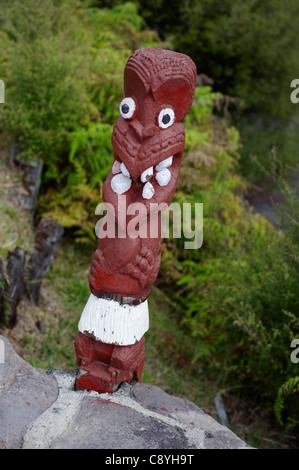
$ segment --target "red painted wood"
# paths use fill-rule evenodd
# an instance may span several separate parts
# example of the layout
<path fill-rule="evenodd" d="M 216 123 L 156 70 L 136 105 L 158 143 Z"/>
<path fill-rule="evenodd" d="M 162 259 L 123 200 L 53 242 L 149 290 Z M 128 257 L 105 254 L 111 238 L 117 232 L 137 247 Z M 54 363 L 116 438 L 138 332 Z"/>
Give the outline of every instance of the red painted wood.
<path fill-rule="evenodd" d="M 124 89 L 126 98 L 132 98 L 127 102 L 135 104 L 134 111 L 129 119 L 119 116 L 113 129 L 112 138 L 115 159 L 124 164 L 131 176 L 131 187 L 124 193 L 125 203 L 119 211 L 119 196 L 110 185 L 115 175 L 111 170 L 103 186 L 103 202 L 112 204 L 115 214 L 115 238 L 99 238 L 98 247 L 93 256 L 89 281 L 91 291 L 96 297 L 112 298 L 120 303 L 126 303 L 125 297 L 130 297 L 132 304 L 146 300 L 150 294 L 152 285 L 156 280 L 160 267 L 162 242 L 159 230 L 157 237 L 151 238 L 149 232 L 146 237 L 131 238 L 127 232 L 128 225 L 134 216 L 127 214 L 128 207 L 133 203 L 142 203 L 146 210 L 147 221 L 152 215 L 150 211 L 151 203 L 164 203 L 168 206 L 174 196 L 185 144 L 185 136 L 184 127 L 181 121 L 188 113 L 193 100 L 196 82 L 196 67 L 192 60 L 186 55 L 171 51 L 153 48 L 141 48 L 133 53 L 126 65 L 124 73 Z M 130 381 L 135 374 L 140 381 L 144 358 L 144 338 L 134 345 L 124 346 L 105 345 L 79 333 L 75 342 L 78 366 L 88 372 L 80 377 L 77 382 L 80 388 L 102 391 L 113 391 L 116 384 L 123 380 Z M 167 185 L 161 186 L 157 183 L 155 166 L 172 155 L 173 162 L 170 168 L 171 178 Z M 150 167 L 154 168 L 153 175 L 150 181 L 154 190 L 154 194 L 149 200 L 143 197 L 144 184 L 140 179 L 141 174 Z M 159 121 L 159 113 L 167 107 L 174 113 L 174 122 L 168 128 L 161 128 Z M 160 230 L 161 213 L 156 220 Z M 126 236 L 118 236 L 120 227 Z"/>
<path fill-rule="evenodd" d="M 144 337 L 133 345 L 121 346 L 110 344 L 105 344 L 79 332 L 75 340 L 75 344 L 77 359 L 77 364 L 80 368 L 80 376 L 77 380 L 77 386 L 82 389 L 98 391 L 100 393 L 113 392 L 121 382 L 125 381 L 129 382 L 135 379 L 140 380 L 145 357 L 145 341 Z"/>

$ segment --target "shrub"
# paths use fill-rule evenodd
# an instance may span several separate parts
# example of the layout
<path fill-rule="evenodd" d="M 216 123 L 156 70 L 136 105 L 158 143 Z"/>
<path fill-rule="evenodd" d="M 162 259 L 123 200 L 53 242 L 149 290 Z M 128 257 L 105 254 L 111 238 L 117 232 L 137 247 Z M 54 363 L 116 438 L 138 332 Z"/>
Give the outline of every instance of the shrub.
<path fill-rule="evenodd" d="M 75 126 L 65 128 L 66 137 L 63 156 L 53 162 L 53 167 L 47 169 L 46 176 L 47 186 L 44 186 L 39 209 L 41 215 L 54 218 L 67 227 L 75 230 L 75 241 L 94 243 L 95 237 L 94 229 L 96 220 L 94 214 L 95 208 L 101 200 L 101 186 L 111 167 L 113 160 L 113 149 L 111 143 L 111 138 L 113 126 L 119 114 L 119 104 L 123 97 L 123 71 L 127 60 L 135 48 L 145 45 L 150 46 L 158 45 L 156 33 L 144 29 L 144 22 L 138 14 L 135 5 L 130 2 L 110 10 L 101 10 L 90 8 L 80 10 L 77 14 L 80 20 L 80 24 L 72 37 L 77 37 L 86 55 L 86 70 L 81 73 L 82 79 L 80 83 L 83 91 L 87 92 L 90 113 L 83 122 L 78 121 Z"/>
<path fill-rule="evenodd" d="M 299 308 L 298 289 L 299 281 L 298 244 L 299 210 L 298 198 L 291 194 L 287 186 L 281 188 L 287 196 L 287 204 L 283 214 L 283 231 L 280 231 L 261 216 L 253 213 L 240 196 L 246 185 L 237 174 L 238 162 L 238 135 L 235 130 L 227 128 L 224 122 L 207 115 L 207 124 L 199 124 L 197 113 L 192 107 L 187 130 L 187 153 L 183 161 L 182 172 L 183 178 L 179 180 L 179 190 L 175 197 L 182 202 L 202 202 L 204 207 L 204 241 L 201 250 L 184 250 L 182 240 L 165 240 L 159 282 L 176 303 L 180 311 L 182 326 L 187 328 L 192 338 L 193 361 L 205 366 L 205 371 L 225 387 L 238 389 L 243 396 L 272 410 L 279 390 L 294 377 L 294 366 L 290 360 L 290 342 L 299 336 L 298 312 Z M 291 416 L 293 424 L 299 422 L 298 406 L 295 399 L 286 402 L 284 411 L 287 423 Z"/>
<path fill-rule="evenodd" d="M 118 106 L 123 96 L 123 72 L 126 61 L 134 49 L 144 45 L 153 46 L 158 44 L 156 34 L 147 29 L 134 4 L 126 3 L 111 10 L 104 10 L 82 7 L 80 2 L 31 0 L 6 2 L 1 0 L 0 22 L 2 27 L 3 46 L 0 51 L 1 76 L 6 84 L 6 104 L 0 108 L 0 127 L 17 141 L 22 151 L 21 155 L 27 159 L 42 158 L 44 165 L 39 215 L 54 217 L 66 227 L 76 229 L 76 240 L 94 240 L 94 210 L 101 197 L 101 184 L 108 174 L 113 158 L 113 150 L 111 144 L 112 125 L 118 116 Z"/>
<path fill-rule="evenodd" d="M 42 158 L 49 171 L 49 178 L 59 178 L 59 170 L 66 145 L 68 132 L 76 127 L 84 118 L 87 108 L 86 90 L 79 78 L 83 60 L 82 52 L 72 34 L 74 11 L 64 4 L 58 6 L 50 0 L 26 0 L 21 3 L 16 0 L 11 2 L 1 2 L 0 21 L 5 34 L 5 41 L 0 50 L 3 67 L 1 74 L 6 84 L 6 103 L 0 110 L 0 125 L 17 140 L 22 150 L 22 155 L 29 159 Z"/>

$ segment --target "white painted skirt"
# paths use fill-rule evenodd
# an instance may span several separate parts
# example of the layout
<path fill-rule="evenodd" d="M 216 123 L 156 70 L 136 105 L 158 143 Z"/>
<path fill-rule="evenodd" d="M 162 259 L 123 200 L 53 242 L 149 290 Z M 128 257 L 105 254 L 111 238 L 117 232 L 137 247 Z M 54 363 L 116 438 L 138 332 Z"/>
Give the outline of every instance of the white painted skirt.
<path fill-rule="evenodd" d="M 133 344 L 140 340 L 145 333 L 149 328 L 149 316 L 147 300 L 137 305 L 121 305 L 116 301 L 99 298 L 91 294 L 83 311 L 78 326 L 79 330 L 82 334 L 87 333 L 91 335 L 97 340 L 108 344 L 127 345 Z"/>

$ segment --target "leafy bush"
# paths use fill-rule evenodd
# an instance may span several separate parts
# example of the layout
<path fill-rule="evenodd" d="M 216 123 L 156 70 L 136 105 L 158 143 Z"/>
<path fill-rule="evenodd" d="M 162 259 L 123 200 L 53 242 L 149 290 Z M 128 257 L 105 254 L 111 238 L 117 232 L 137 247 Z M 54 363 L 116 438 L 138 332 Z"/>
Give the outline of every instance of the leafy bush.
<path fill-rule="evenodd" d="M 175 301 L 181 313 L 182 326 L 186 326 L 193 339 L 193 361 L 205 366 L 205 371 L 226 387 L 238 388 L 241 394 L 249 400 L 272 409 L 278 392 L 294 375 L 294 366 L 290 360 L 290 342 L 299 336 L 298 313 L 299 309 L 298 288 L 299 283 L 298 244 L 299 210 L 298 198 L 290 193 L 287 187 L 281 189 L 286 193 L 288 206 L 284 210 L 283 226 L 285 232 L 280 232 L 261 216 L 253 213 L 240 196 L 247 184 L 237 175 L 238 161 L 238 134 L 235 129 L 227 128 L 224 122 L 206 113 L 205 124 L 199 119 L 200 99 L 198 93 L 187 123 L 187 153 L 184 159 L 176 200 L 183 202 L 202 202 L 204 209 L 204 241 L 201 250 L 184 250 L 182 240 L 165 240 L 159 283 Z M 298 406 L 295 400 L 286 404 L 284 412 L 288 420 L 292 415 L 293 424 L 299 422 Z M 201 93 L 211 93 L 206 89 L 202 88 Z"/>
<path fill-rule="evenodd" d="M 101 186 L 111 167 L 113 160 L 113 152 L 111 141 L 112 126 L 100 122 L 96 124 L 92 124 L 87 128 L 81 128 L 69 133 L 68 138 L 70 147 L 69 160 L 69 165 L 61 176 L 65 183 L 60 192 L 51 187 L 47 191 L 45 195 L 41 196 L 39 203 L 39 211 L 45 217 L 51 217 L 59 221 L 64 227 L 71 228 L 75 228 L 75 241 L 83 243 L 95 242 L 95 234 L 94 229 L 96 222 L 95 215 L 95 209 L 101 199 Z"/>
<path fill-rule="evenodd" d="M 21 155 L 29 159 L 41 158 L 44 163 L 42 194 L 39 209 L 41 215 L 54 217 L 65 226 L 76 230 L 76 239 L 81 241 L 94 240 L 94 210 L 101 197 L 101 184 L 108 174 L 113 158 L 111 142 L 112 127 L 118 115 L 118 105 L 123 96 L 123 71 L 126 62 L 133 50 L 144 45 L 153 46 L 158 44 L 156 33 L 145 29 L 145 25 L 134 4 L 126 3 L 111 10 L 104 10 L 82 7 L 81 2 L 26 0 L 22 4 L 17 0 L 6 2 L 0 0 L 2 8 L 0 14 L 3 42 L 0 52 L 1 77 L 6 83 L 6 104 L 0 108 L 0 126 L 19 143 L 22 151 Z"/>
<path fill-rule="evenodd" d="M 234 124 L 241 132 L 243 145 L 240 151 L 240 170 L 246 178 L 255 183 L 260 183 L 262 175 L 252 163 L 249 155 L 256 155 L 264 165 L 269 168 L 268 154 L 274 146 L 278 149 L 280 158 L 284 164 L 283 171 L 288 165 L 295 166 L 298 162 L 299 137 L 296 131 L 298 124 L 298 106 L 290 102 L 290 82 L 299 75 L 298 46 L 297 39 L 299 6 L 297 0 L 268 0 L 261 2 L 254 0 L 199 0 L 175 2 L 164 0 L 134 0 L 138 6 L 140 15 L 147 21 L 148 25 L 157 31 L 162 39 L 171 38 L 175 49 L 189 55 L 197 65 L 199 73 L 208 75 L 214 82 L 214 89 L 225 95 Z M 95 4 L 109 7 L 123 2 L 120 0 L 94 0 Z"/>
<path fill-rule="evenodd" d="M 299 376 L 289 378 L 280 388 L 279 388 L 276 401 L 275 400 L 274 411 L 277 419 L 280 424 L 283 425 L 282 416 L 283 409 L 285 408 L 285 400 L 293 394 L 295 393 L 299 393 Z M 288 429 L 292 429 L 292 427 L 297 425 L 296 416 L 294 419 L 290 414 L 288 417 Z"/>
<path fill-rule="evenodd" d="M 2 66 L 1 74 L 6 84 L 6 103 L 0 110 L 0 126 L 14 136 L 21 147 L 23 155 L 30 159 L 41 158 L 49 169 L 48 178 L 58 178 L 61 159 L 65 151 L 68 132 L 82 122 L 87 111 L 87 97 L 84 82 L 80 78 L 83 56 L 76 40 L 72 37 L 73 19 L 73 10 L 64 4 L 58 6 L 50 0 L 26 0 L 21 3 L 16 0 L 10 2 L 1 1 L 0 21 L 4 35 L 4 41 L 1 45 L 0 53 Z"/>
<path fill-rule="evenodd" d="M 297 0 L 288 0 L 284 2 L 277 0 L 268 0 L 261 2 L 254 0 L 202 0 L 175 2 L 148 0 L 135 0 L 139 7 L 139 12 L 151 27 L 159 32 L 162 37 L 172 36 L 175 48 L 193 58 L 200 72 L 206 74 L 214 80 L 215 89 L 225 94 L 242 98 L 246 107 L 258 111 L 286 117 L 292 112 L 289 102 L 290 81 L 298 75 L 298 47 L 296 43 L 299 7 Z M 108 6 L 121 2 L 113 0 L 98 0 L 96 4 Z"/>
<path fill-rule="evenodd" d="M 123 71 L 127 60 L 135 48 L 141 47 L 142 45 L 153 46 L 157 44 L 157 38 L 154 32 L 142 29 L 145 24 L 138 14 L 135 5 L 128 3 L 110 10 L 87 9 L 80 11 L 80 28 L 76 31 L 77 36 L 81 34 L 88 45 L 87 55 L 88 73 L 87 91 L 93 113 L 86 122 L 68 131 L 64 160 L 59 168 L 59 180 L 62 184 L 62 188 L 59 192 L 50 187 L 40 201 L 40 212 L 45 216 L 53 217 L 67 227 L 75 229 L 75 240 L 82 242 L 94 241 L 95 237 L 94 231 L 95 223 L 94 211 L 97 205 L 101 200 L 101 186 L 111 167 L 113 160 L 113 149 L 111 143 L 111 138 L 113 126 L 119 114 L 119 104 L 123 96 Z M 52 174 L 52 179 L 58 179 Z"/>
<path fill-rule="evenodd" d="M 29 158 L 42 158 L 47 168 L 46 179 L 60 179 L 61 171 L 67 162 L 66 153 L 68 146 L 68 133 L 96 121 L 113 122 L 117 111 L 116 101 L 122 97 L 123 68 L 126 61 L 133 50 L 141 45 L 153 45 L 158 42 L 155 33 L 141 29 L 144 25 L 133 4 L 127 3 L 110 11 L 85 8 L 80 8 L 80 2 L 55 2 L 51 0 L 31 0 L 6 2 L 1 0 L 0 21 L 3 41 L 0 51 L 1 77 L 6 83 L 6 104 L 1 107 L 0 125 L 17 139 L 25 155 Z"/>

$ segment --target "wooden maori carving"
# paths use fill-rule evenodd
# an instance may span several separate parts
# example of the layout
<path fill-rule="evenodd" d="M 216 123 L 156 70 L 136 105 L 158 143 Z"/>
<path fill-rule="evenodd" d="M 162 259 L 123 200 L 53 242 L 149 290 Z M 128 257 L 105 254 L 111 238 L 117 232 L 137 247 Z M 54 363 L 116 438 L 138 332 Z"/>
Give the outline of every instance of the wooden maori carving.
<path fill-rule="evenodd" d="M 115 124 L 112 135 L 112 143 L 114 150 L 114 162 L 103 188 L 103 202 L 113 209 L 109 216 L 113 224 L 113 236 L 99 237 L 98 247 L 93 256 L 89 281 L 91 293 L 79 322 L 79 331 L 75 341 L 75 347 L 78 367 L 77 386 L 82 389 L 95 390 L 101 393 L 115 391 L 122 381 L 140 380 L 145 356 L 145 344 L 144 335 L 149 327 L 149 317 L 147 299 L 151 292 L 151 287 L 159 272 L 161 256 L 161 214 L 150 210 L 154 203 L 169 205 L 175 193 L 185 142 L 184 126 L 181 122 L 189 111 L 193 100 L 196 82 L 196 67 L 192 60 L 184 54 L 155 48 L 142 48 L 135 51 L 127 62 L 124 73 L 124 90 L 125 96 L 120 105 L 120 115 Z M 146 232 L 132 236 L 128 229 L 134 218 L 131 206 L 142 208 L 143 218 L 138 219 L 139 230 L 144 224 Z M 156 216 L 156 231 L 153 237 L 147 221 Z"/>

